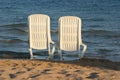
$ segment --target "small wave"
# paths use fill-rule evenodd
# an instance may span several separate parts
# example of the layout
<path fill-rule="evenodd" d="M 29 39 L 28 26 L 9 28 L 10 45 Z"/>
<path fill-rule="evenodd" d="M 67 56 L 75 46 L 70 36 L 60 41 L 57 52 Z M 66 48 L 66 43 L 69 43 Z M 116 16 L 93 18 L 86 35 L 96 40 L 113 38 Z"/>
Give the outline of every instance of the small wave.
<path fill-rule="evenodd" d="M 88 19 L 84 19 L 84 20 L 89 21 L 105 21 L 104 18 L 92 18 Z"/>
<path fill-rule="evenodd" d="M 110 38 L 120 39 L 120 35 L 115 33 L 111 35 L 108 35 L 109 39 Z"/>
<path fill-rule="evenodd" d="M 83 31 L 83 33 L 89 35 L 93 35 L 94 36 L 95 35 L 107 37 L 114 37 L 112 38 L 116 37 L 120 37 L 119 33 L 117 32 L 108 31 L 104 30 L 86 30 L 88 31 Z"/>
<path fill-rule="evenodd" d="M 118 32 L 109 31 L 103 30 L 86 30 L 88 31 L 83 31 L 83 35 L 85 35 L 87 37 L 97 37 L 98 38 L 99 37 L 101 39 L 109 39 L 107 38 L 116 39 L 120 39 L 120 34 L 119 36 L 120 33 Z"/>
<path fill-rule="evenodd" d="M 25 42 L 23 40 L 17 39 L 14 39 L 10 40 L 0 40 L 0 42 L 10 43 L 14 43 Z"/>
<path fill-rule="evenodd" d="M 101 54 L 104 53 L 112 52 L 114 50 L 104 49 L 99 49 L 99 51 Z"/>
<path fill-rule="evenodd" d="M 82 32 L 89 33 L 96 33 L 94 34 L 99 33 L 114 33 L 112 31 L 100 30 L 96 30 L 90 29 L 92 30 L 84 31 Z"/>
<path fill-rule="evenodd" d="M 13 24 L 1 25 L 0 27 L 6 27 L 4 26 L 9 27 L 22 27 L 20 26 L 25 27 L 28 25 L 25 23 L 19 23 L 17 24 Z"/>
<path fill-rule="evenodd" d="M 12 30 L 16 30 L 14 31 L 24 33 L 28 32 L 27 28 L 26 30 L 25 30 L 17 28 L 13 28 Z"/>
<path fill-rule="evenodd" d="M 28 29 L 27 24 L 23 23 L 18 23 L 20 24 L 12 24 L 0 26 L 2 29 L 3 27 L 5 31 L 8 32 L 21 34 L 29 32 L 28 31 Z"/>
<path fill-rule="evenodd" d="M 14 31 L 23 33 L 27 33 L 28 31 L 28 25 L 25 23 L 21 23 L 17 24 L 12 24 L 4 25 L 0 26 L 1 27 L 11 27 L 11 28 L 7 30 L 11 31 L 14 30 Z M 51 30 L 51 33 L 58 33 L 58 30 L 53 30 L 55 29 Z"/>
<path fill-rule="evenodd" d="M 0 51 L 0 58 L 3 59 L 29 59 L 30 57 L 29 53 L 16 52 L 8 51 Z"/>
<path fill-rule="evenodd" d="M 96 28 L 99 27 L 103 27 L 100 25 L 90 25 L 88 27 Z"/>
<path fill-rule="evenodd" d="M 0 39 L 13 39 L 17 37 L 11 37 L 2 35 L 2 37 L 0 34 Z"/>

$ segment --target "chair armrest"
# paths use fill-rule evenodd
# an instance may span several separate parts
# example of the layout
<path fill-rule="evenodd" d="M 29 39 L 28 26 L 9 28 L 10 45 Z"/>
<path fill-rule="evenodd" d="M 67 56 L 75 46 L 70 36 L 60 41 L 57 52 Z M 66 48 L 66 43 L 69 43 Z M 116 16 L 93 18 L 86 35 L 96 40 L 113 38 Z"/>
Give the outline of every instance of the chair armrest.
<path fill-rule="evenodd" d="M 57 44 L 53 41 L 49 42 L 54 45 Z"/>
<path fill-rule="evenodd" d="M 83 49 L 82 53 L 86 53 L 85 52 L 87 48 L 87 44 L 86 46 L 83 42 L 81 45 L 83 46 Z"/>
<path fill-rule="evenodd" d="M 56 43 L 53 41 L 51 41 L 50 44 L 53 44 L 52 51 L 51 53 L 54 54 L 56 46 Z"/>

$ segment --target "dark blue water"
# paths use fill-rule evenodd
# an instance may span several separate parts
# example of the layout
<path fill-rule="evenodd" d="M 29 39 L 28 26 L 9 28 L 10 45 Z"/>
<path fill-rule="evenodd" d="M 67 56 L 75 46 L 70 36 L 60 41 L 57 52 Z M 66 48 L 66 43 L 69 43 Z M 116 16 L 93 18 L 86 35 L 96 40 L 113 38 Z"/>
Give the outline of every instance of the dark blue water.
<path fill-rule="evenodd" d="M 88 45 L 88 48 L 86 52 L 85 57 L 97 58 L 108 59 L 114 61 L 120 61 L 120 0 L 0 0 L 0 52 L 3 56 L 2 52 L 10 54 L 8 52 L 8 51 L 12 52 L 22 53 L 28 53 L 28 47 L 29 49 L 28 40 L 28 34 L 27 17 L 31 14 L 38 13 L 42 14 L 46 14 L 50 16 L 51 20 L 51 25 L 52 39 L 56 42 L 58 42 L 57 38 L 58 36 L 58 32 L 57 34 L 58 28 L 58 21 L 59 17 L 68 15 L 81 17 L 83 25 L 82 26 L 82 34 L 83 42 Z"/>

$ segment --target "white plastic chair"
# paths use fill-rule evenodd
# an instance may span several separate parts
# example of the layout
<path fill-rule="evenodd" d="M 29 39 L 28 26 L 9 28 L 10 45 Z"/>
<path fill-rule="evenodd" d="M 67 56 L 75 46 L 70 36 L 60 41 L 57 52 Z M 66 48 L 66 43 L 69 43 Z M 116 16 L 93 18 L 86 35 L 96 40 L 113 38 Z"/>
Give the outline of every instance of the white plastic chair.
<path fill-rule="evenodd" d="M 29 42 L 30 48 L 29 48 L 31 59 L 33 59 L 34 55 L 33 57 L 33 53 L 32 49 L 43 50 L 44 49 L 48 49 L 49 57 L 49 59 L 53 59 L 54 51 L 55 51 L 55 47 L 54 44 L 56 44 L 52 41 L 50 31 L 50 20 L 49 16 L 42 14 L 33 14 L 28 17 L 29 32 Z M 53 44 L 53 46 L 52 50 L 51 50 L 50 46 L 52 46 L 49 44 Z"/>
<path fill-rule="evenodd" d="M 58 26 L 59 24 L 59 47 L 58 52 L 60 56 L 61 61 L 63 59 L 62 56 L 62 51 L 79 51 L 79 56 L 78 54 L 79 58 L 82 58 L 83 57 L 85 52 L 87 48 L 87 46 L 82 42 L 81 29 L 81 19 L 79 17 L 73 16 L 62 16 L 64 17 L 60 17 L 59 22 Z M 82 44 L 83 48 L 82 53 L 80 53 L 80 47 Z"/>

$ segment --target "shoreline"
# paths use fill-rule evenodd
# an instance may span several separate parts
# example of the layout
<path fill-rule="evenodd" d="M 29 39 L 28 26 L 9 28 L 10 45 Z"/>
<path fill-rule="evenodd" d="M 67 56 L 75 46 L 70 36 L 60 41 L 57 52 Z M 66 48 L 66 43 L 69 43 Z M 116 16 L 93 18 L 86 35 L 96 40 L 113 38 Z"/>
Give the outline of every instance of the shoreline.
<path fill-rule="evenodd" d="M 119 73 L 120 75 L 120 62 L 114 62 L 106 60 L 94 59 L 85 59 L 70 61 L 57 61 L 39 60 L 30 60 L 26 59 L 20 60 L 13 60 L 11 59 L 7 60 L 4 59 L 0 60 L 0 80 L 33 80 L 119 80 L 120 78 Z"/>
<path fill-rule="evenodd" d="M 11 52 L 11 51 L 2 51 L 0 52 L 0 61 L 2 59 L 4 60 L 4 59 L 12 59 L 15 60 L 15 59 L 20 59 L 21 60 L 21 59 L 28 59 L 29 60 L 30 59 L 30 54 L 28 52 Z M 113 58 L 112 59 L 103 59 L 101 57 L 93 57 L 91 56 L 91 57 L 84 57 L 83 59 L 91 59 L 91 60 L 94 60 L 95 59 L 95 60 L 102 60 L 102 61 L 120 62 L 120 60 L 115 60 L 117 58 L 115 57 L 115 59 Z M 49 56 L 48 54 L 43 52 L 39 55 L 39 53 L 34 53 L 35 55 L 38 56 L 38 58 L 36 57 L 36 59 L 38 59 L 41 60 L 44 59 L 45 60 L 46 58 L 45 57 Z M 59 57 L 58 54 L 55 54 L 54 57 L 55 58 L 54 60 L 56 61 L 57 58 L 57 62 L 59 60 Z M 67 59 L 65 58 L 65 61 L 73 61 L 73 60 L 77 60 L 78 58 L 77 57 L 75 59 Z M 68 55 L 67 58 L 71 58 Z M 39 57 L 41 57 L 39 58 Z M 43 57 L 43 58 L 42 58 Z M 71 57 L 72 58 L 72 57 Z M 73 57 L 74 58 L 74 57 Z"/>

